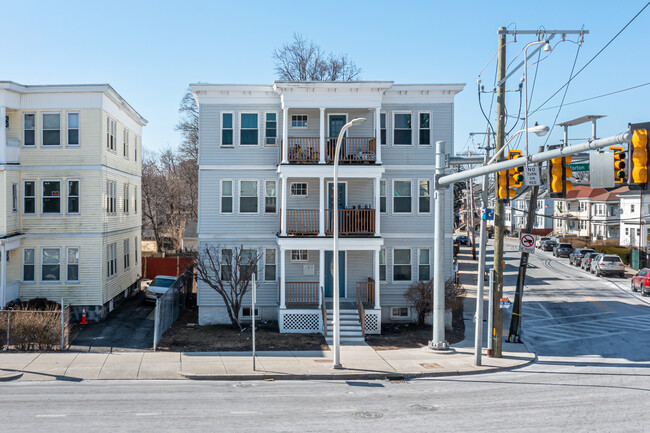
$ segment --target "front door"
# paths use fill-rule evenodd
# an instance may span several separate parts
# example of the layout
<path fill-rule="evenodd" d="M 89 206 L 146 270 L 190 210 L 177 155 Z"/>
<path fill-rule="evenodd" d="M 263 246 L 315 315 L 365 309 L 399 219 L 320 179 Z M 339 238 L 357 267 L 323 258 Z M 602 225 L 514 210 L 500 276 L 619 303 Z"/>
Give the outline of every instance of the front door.
<path fill-rule="evenodd" d="M 345 209 L 346 205 L 346 184 L 339 181 L 338 186 L 338 209 L 340 210 Z M 333 233 L 333 212 L 329 211 L 331 212 L 327 212 L 326 224 L 327 226 L 327 233 Z M 331 210 L 333 209 L 333 184 L 331 181 L 328 185 L 328 209 Z M 343 212 L 339 212 L 339 230 L 343 222 Z"/>
<path fill-rule="evenodd" d="M 325 251 L 325 297 L 331 298 L 333 295 L 333 251 Z M 345 251 L 339 251 L 339 296 L 344 299 L 345 296 Z"/>
<path fill-rule="evenodd" d="M 337 138 L 341 130 L 346 122 L 346 115 L 329 115 L 329 137 Z"/>

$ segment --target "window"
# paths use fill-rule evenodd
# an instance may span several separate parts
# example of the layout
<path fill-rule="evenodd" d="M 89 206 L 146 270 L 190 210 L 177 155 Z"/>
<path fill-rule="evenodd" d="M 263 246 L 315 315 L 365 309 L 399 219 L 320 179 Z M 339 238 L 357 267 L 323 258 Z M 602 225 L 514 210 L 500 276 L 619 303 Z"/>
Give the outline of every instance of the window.
<path fill-rule="evenodd" d="M 258 145 L 258 114 L 254 113 L 242 113 L 241 116 L 240 139 L 240 145 Z"/>
<path fill-rule="evenodd" d="M 24 181 L 23 186 L 23 214 L 35 214 L 35 181 Z"/>
<path fill-rule="evenodd" d="M 75 247 L 68 247 L 67 250 L 67 282 L 79 282 L 79 248 Z"/>
<path fill-rule="evenodd" d="M 67 146 L 72 147 L 76 147 L 80 145 L 79 128 L 79 113 L 67 113 Z"/>
<path fill-rule="evenodd" d="M 124 183 L 123 188 L 123 207 L 124 213 L 129 213 L 129 185 Z"/>
<path fill-rule="evenodd" d="M 291 250 L 291 258 L 292 262 L 307 262 L 308 260 L 308 251 L 306 250 Z"/>
<path fill-rule="evenodd" d="M 12 211 L 17 212 L 18 210 L 18 184 L 16 183 L 12 183 Z"/>
<path fill-rule="evenodd" d="M 23 251 L 23 282 L 31 282 L 35 281 L 35 252 L 34 248 L 24 248 Z"/>
<path fill-rule="evenodd" d="M 290 188 L 290 195 L 293 197 L 307 197 L 308 193 L 308 184 L 306 183 L 301 182 L 299 183 L 291 183 Z"/>
<path fill-rule="evenodd" d="M 386 194 L 386 180 L 380 180 L 380 212 L 382 213 L 386 213 L 387 211 L 386 207 L 387 203 Z"/>
<path fill-rule="evenodd" d="M 60 281 L 60 248 L 42 248 L 42 270 L 41 277 L 42 281 Z"/>
<path fill-rule="evenodd" d="M 392 308 L 391 309 L 391 317 L 394 318 L 409 318 L 409 308 L 407 307 L 394 307 Z"/>
<path fill-rule="evenodd" d="M 25 113 L 23 119 L 23 145 L 26 147 L 35 147 L 35 114 L 31 113 Z"/>
<path fill-rule="evenodd" d="M 395 249 L 393 252 L 393 281 L 411 281 L 411 249 Z"/>
<path fill-rule="evenodd" d="M 138 157 L 137 158 L 138 153 L 138 137 L 136 136 L 134 136 L 134 161 L 136 161 L 137 163 Z"/>
<path fill-rule="evenodd" d="M 266 180 L 265 183 L 265 213 L 276 213 L 277 185 L 275 180 Z"/>
<path fill-rule="evenodd" d="M 61 213 L 60 200 L 60 181 L 42 181 L 42 214 L 51 213 Z"/>
<path fill-rule="evenodd" d="M 67 183 L 68 186 L 67 191 L 67 214 L 78 214 L 80 211 L 79 202 L 80 198 L 79 189 L 79 180 L 68 180 Z"/>
<path fill-rule="evenodd" d="M 111 151 L 115 152 L 115 142 L 116 128 L 115 121 L 110 118 L 107 118 L 107 148 Z"/>
<path fill-rule="evenodd" d="M 240 261 L 239 265 L 240 277 L 244 279 L 252 278 L 252 275 L 255 274 L 257 281 L 257 254 L 256 250 L 252 249 L 241 249 L 240 254 Z"/>
<path fill-rule="evenodd" d="M 394 136 L 393 145 L 412 145 L 411 113 L 409 113 L 394 113 Z"/>
<path fill-rule="evenodd" d="M 128 159 L 129 145 L 129 131 L 125 128 L 123 131 L 123 156 Z"/>
<path fill-rule="evenodd" d="M 277 130 L 277 113 L 266 113 L 265 121 L 265 145 L 276 146 Z"/>
<path fill-rule="evenodd" d="M 394 194 L 393 213 L 411 213 L 411 181 L 403 180 L 394 180 Z"/>
<path fill-rule="evenodd" d="M 420 281 L 426 281 L 430 280 L 430 249 L 419 249 L 419 266 L 418 273 L 419 277 L 418 277 Z"/>
<path fill-rule="evenodd" d="M 240 204 L 239 213 L 258 213 L 258 182 L 254 180 L 241 180 L 240 183 Z"/>
<path fill-rule="evenodd" d="M 633 213 L 635 212 L 635 206 L 636 205 L 632 204 L 630 206 L 630 212 Z"/>
<path fill-rule="evenodd" d="M 276 251 L 273 247 L 265 250 L 265 268 L 264 279 L 267 281 L 276 281 Z"/>
<path fill-rule="evenodd" d="M 221 185 L 221 213 L 233 213 L 233 191 L 232 184 L 233 184 L 232 180 L 222 180 Z"/>
<path fill-rule="evenodd" d="M 418 213 L 430 213 L 430 182 L 427 180 L 419 180 L 419 208 Z"/>
<path fill-rule="evenodd" d="M 221 261 L 222 259 L 221 268 L 221 281 L 230 281 L 232 274 L 232 249 L 221 249 Z"/>
<path fill-rule="evenodd" d="M 116 185 L 117 185 L 116 181 L 107 181 L 107 214 L 116 214 Z"/>
<path fill-rule="evenodd" d="M 386 124 L 386 113 L 380 113 L 380 133 L 381 145 L 385 145 L 387 144 L 386 137 L 386 129 L 387 131 Z"/>
<path fill-rule="evenodd" d="M 233 113 L 222 113 L 221 142 L 221 146 L 233 146 Z"/>
<path fill-rule="evenodd" d="M 379 265 L 380 281 L 386 281 L 386 252 L 385 248 L 380 250 L 379 259 Z"/>
<path fill-rule="evenodd" d="M 299 114 L 301 115 L 292 115 L 291 118 L 291 127 L 294 128 L 307 128 L 308 126 L 308 115 L 304 114 Z"/>
<path fill-rule="evenodd" d="M 117 271 L 117 243 L 112 243 L 107 245 L 107 275 L 109 278 L 114 276 Z"/>
<path fill-rule="evenodd" d="M 42 145 L 45 146 L 61 146 L 61 129 L 60 125 L 61 121 L 59 113 L 43 113 L 42 118 L 43 118 Z"/>
<path fill-rule="evenodd" d="M 430 113 L 419 113 L 419 145 L 431 145 L 430 122 Z"/>
<path fill-rule="evenodd" d="M 124 268 L 125 270 L 130 268 L 130 248 L 129 239 L 125 239 L 124 242 L 124 258 L 123 256 L 124 262 Z"/>
<path fill-rule="evenodd" d="M 242 318 L 251 318 L 251 307 L 242 307 L 241 314 Z M 255 311 L 255 318 L 259 318 L 259 310 L 256 306 Z"/>
<path fill-rule="evenodd" d="M 134 186 L 134 214 L 137 214 L 138 210 L 138 191 L 137 186 L 138 185 Z"/>
<path fill-rule="evenodd" d="M 137 235 L 134 239 L 134 257 L 135 263 L 137 266 L 138 262 L 138 238 Z"/>

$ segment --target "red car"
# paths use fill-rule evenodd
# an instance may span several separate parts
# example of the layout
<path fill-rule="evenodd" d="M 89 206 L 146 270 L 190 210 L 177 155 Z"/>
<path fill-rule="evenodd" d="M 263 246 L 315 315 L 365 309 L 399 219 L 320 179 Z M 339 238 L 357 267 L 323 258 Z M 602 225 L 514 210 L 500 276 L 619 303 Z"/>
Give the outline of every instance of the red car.
<path fill-rule="evenodd" d="M 631 290 L 634 291 L 640 290 L 642 297 L 650 293 L 650 268 L 642 268 L 636 275 L 632 277 L 631 284 Z"/>

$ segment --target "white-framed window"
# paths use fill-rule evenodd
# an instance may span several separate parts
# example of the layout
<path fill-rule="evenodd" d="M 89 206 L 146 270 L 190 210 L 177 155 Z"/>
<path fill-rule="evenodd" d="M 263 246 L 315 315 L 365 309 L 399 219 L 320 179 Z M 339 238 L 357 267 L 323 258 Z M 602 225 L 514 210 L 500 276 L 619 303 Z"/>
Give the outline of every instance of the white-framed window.
<path fill-rule="evenodd" d="M 222 112 L 221 135 L 221 146 L 227 147 L 231 147 L 234 145 L 233 138 L 233 112 Z"/>
<path fill-rule="evenodd" d="M 411 281 L 411 249 L 393 249 L 393 281 Z"/>
<path fill-rule="evenodd" d="M 291 115 L 291 127 L 294 128 L 307 128 L 308 126 L 308 115 L 306 114 L 295 114 Z"/>
<path fill-rule="evenodd" d="M 635 212 L 635 206 L 636 205 L 632 204 L 630 206 L 630 212 L 633 213 Z"/>
<path fill-rule="evenodd" d="M 137 235 L 134 239 L 134 259 L 136 266 L 138 263 L 138 253 L 139 247 L 138 249 L 139 244 L 138 242 L 138 238 Z"/>
<path fill-rule="evenodd" d="M 124 128 L 123 131 L 123 158 L 124 156 L 127 160 L 128 159 L 129 151 L 129 133 L 128 129 Z"/>
<path fill-rule="evenodd" d="M 241 317 L 244 318 L 251 318 L 251 307 L 242 307 L 241 312 Z M 255 311 L 255 317 L 257 320 L 260 316 L 259 315 L 259 310 L 256 306 Z"/>
<path fill-rule="evenodd" d="M 117 243 L 112 243 L 107 245 L 107 274 L 108 278 L 113 277 L 117 272 Z"/>
<path fill-rule="evenodd" d="M 14 182 L 13 184 L 12 182 L 12 211 L 17 213 L 18 209 L 18 184 Z"/>
<path fill-rule="evenodd" d="M 265 208 L 264 212 L 267 213 L 275 214 L 277 210 L 277 180 L 265 180 Z"/>
<path fill-rule="evenodd" d="M 387 113 L 385 112 L 381 112 L 380 115 L 380 135 L 381 145 L 387 145 Z"/>
<path fill-rule="evenodd" d="M 60 281 L 61 261 L 61 249 L 57 247 L 53 248 L 42 248 L 41 273 L 41 281 L 46 282 L 50 281 L 53 282 Z"/>
<path fill-rule="evenodd" d="M 412 115 L 411 112 L 393 112 L 393 145 L 412 145 L 412 123 L 411 119 Z"/>
<path fill-rule="evenodd" d="M 123 209 L 124 213 L 128 214 L 129 212 L 129 201 L 130 203 L 129 194 L 130 189 L 128 183 L 124 183 L 126 184 L 123 184 Z"/>
<path fill-rule="evenodd" d="M 308 195 L 308 184 L 305 182 L 292 182 L 290 185 L 290 196 L 293 197 L 307 197 Z"/>
<path fill-rule="evenodd" d="M 308 260 L 308 251 L 306 250 L 291 250 L 291 261 L 294 262 L 307 262 Z"/>
<path fill-rule="evenodd" d="M 67 271 L 66 278 L 68 282 L 79 282 L 79 247 L 68 247 L 66 253 L 66 259 Z"/>
<path fill-rule="evenodd" d="M 422 248 L 424 249 L 419 249 L 418 254 L 419 259 L 418 266 L 418 279 L 421 281 L 427 281 L 431 279 L 430 266 L 430 249 L 426 248 Z"/>
<path fill-rule="evenodd" d="M 138 189 L 137 185 L 134 185 L 134 214 L 137 214 L 138 212 Z"/>
<path fill-rule="evenodd" d="M 240 113 L 240 145 L 259 145 L 259 117 L 258 113 Z"/>
<path fill-rule="evenodd" d="M 258 180 L 240 180 L 239 213 L 258 213 Z"/>
<path fill-rule="evenodd" d="M 138 162 L 138 136 L 136 135 L 134 135 L 134 161 Z"/>
<path fill-rule="evenodd" d="M 23 147 L 35 147 L 35 125 L 36 115 L 33 113 L 23 113 Z"/>
<path fill-rule="evenodd" d="M 409 319 L 410 317 L 410 309 L 407 307 L 392 307 L 391 310 L 391 318 L 396 319 Z"/>
<path fill-rule="evenodd" d="M 426 146 L 431 146 L 431 112 L 418 112 L 418 125 L 419 131 L 418 135 L 419 139 L 419 145 Z"/>
<path fill-rule="evenodd" d="M 67 180 L 67 214 L 80 214 L 80 180 Z"/>
<path fill-rule="evenodd" d="M 411 180 L 399 180 L 395 179 L 393 183 L 393 213 L 412 213 L 411 198 Z"/>
<path fill-rule="evenodd" d="M 385 248 L 380 250 L 379 259 L 379 277 L 380 281 L 385 281 L 387 280 L 386 269 L 387 271 L 386 262 L 386 252 Z"/>
<path fill-rule="evenodd" d="M 42 180 L 42 214 L 61 214 L 61 181 L 57 180 Z"/>
<path fill-rule="evenodd" d="M 123 256 L 124 264 L 124 268 L 125 270 L 130 268 L 130 244 L 129 239 L 124 239 L 124 245 L 123 243 L 124 249 Z"/>
<path fill-rule="evenodd" d="M 233 254 L 231 249 L 221 249 L 221 262 L 222 260 L 221 269 L 221 280 L 226 281 L 230 280 L 232 273 L 232 258 Z"/>
<path fill-rule="evenodd" d="M 23 248 L 23 269 L 22 282 L 35 282 L 35 248 Z"/>
<path fill-rule="evenodd" d="M 277 118 L 278 116 L 276 112 L 266 112 L 265 115 L 265 146 L 277 146 Z"/>
<path fill-rule="evenodd" d="M 67 135 L 66 133 L 67 144 L 66 142 L 67 147 L 80 147 L 80 125 L 79 118 L 80 114 L 76 112 L 71 112 L 67 114 Z"/>
<path fill-rule="evenodd" d="M 108 180 L 106 186 L 106 191 L 107 201 L 106 205 L 107 213 L 110 215 L 116 214 L 117 200 L 116 194 L 117 188 L 117 182 Z"/>
<path fill-rule="evenodd" d="M 265 251 L 265 268 L 264 277 L 265 281 L 275 281 L 277 276 L 277 257 L 275 248 L 266 248 Z"/>
<path fill-rule="evenodd" d="M 116 142 L 115 138 L 116 132 L 116 124 L 114 120 L 109 117 L 107 119 L 107 140 L 106 145 L 107 143 L 107 149 L 113 152 L 117 151 L 116 150 Z"/>
<path fill-rule="evenodd" d="M 240 276 L 246 277 L 245 276 L 254 274 L 257 280 L 259 281 L 258 276 L 258 272 L 257 265 L 258 261 L 257 250 L 255 249 L 240 249 L 240 262 L 239 264 Z"/>
<path fill-rule="evenodd" d="M 419 194 L 418 213 L 431 213 L 430 198 L 430 181 L 421 179 L 419 181 Z"/>
<path fill-rule="evenodd" d="M 380 179 L 380 212 L 382 213 L 386 213 L 387 211 L 387 206 L 386 185 L 386 180 L 382 179 L 381 181 Z"/>
<path fill-rule="evenodd" d="M 42 147 L 61 147 L 61 117 L 60 113 L 42 113 Z"/>
<path fill-rule="evenodd" d="M 221 180 L 221 213 L 224 214 L 229 213 L 229 214 L 233 213 L 233 180 Z"/>
<path fill-rule="evenodd" d="M 24 180 L 23 183 L 23 214 L 28 215 L 35 214 L 36 193 L 35 192 L 35 181 L 31 180 Z"/>

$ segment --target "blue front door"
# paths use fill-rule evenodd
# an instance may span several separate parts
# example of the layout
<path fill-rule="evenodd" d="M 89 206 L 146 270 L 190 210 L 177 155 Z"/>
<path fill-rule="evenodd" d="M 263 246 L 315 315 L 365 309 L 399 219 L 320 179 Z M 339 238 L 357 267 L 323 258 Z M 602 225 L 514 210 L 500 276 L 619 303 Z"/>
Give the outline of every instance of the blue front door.
<path fill-rule="evenodd" d="M 325 297 L 332 297 L 333 293 L 333 251 L 325 251 Z M 345 251 L 339 251 L 339 296 L 343 298 L 345 295 Z"/>
<path fill-rule="evenodd" d="M 329 115 L 329 137 L 337 138 L 341 130 L 346 122 L 346 115 Z"/>

